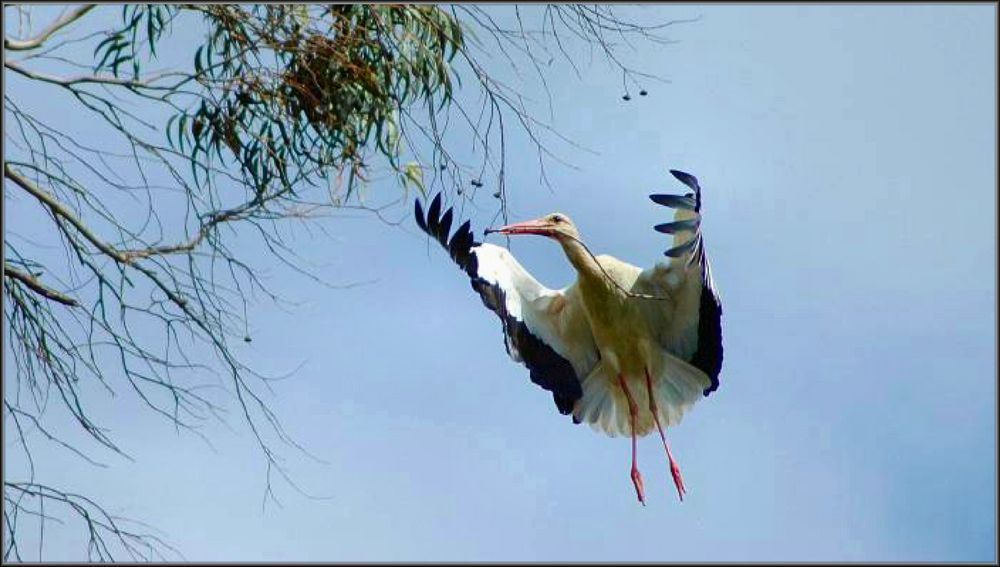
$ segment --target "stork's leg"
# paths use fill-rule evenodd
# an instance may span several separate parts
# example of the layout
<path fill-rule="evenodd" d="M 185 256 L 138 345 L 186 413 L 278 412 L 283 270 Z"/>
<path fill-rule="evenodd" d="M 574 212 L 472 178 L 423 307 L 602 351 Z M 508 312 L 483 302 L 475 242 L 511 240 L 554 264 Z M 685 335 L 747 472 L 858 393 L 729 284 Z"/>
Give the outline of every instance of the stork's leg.
<path fill-rule="evenodd" d="M 630 392 L 622 375 L 618 373 L 617 378 L 623 390 L 628 402 L 630 418 L 632 458 L 631 473 L 631 477 L 640 503 L 645 506 L 645 502 L 643 484 L 642 478 L 637 466 L 637 441 L 636 434 L 638 407 Z"/>
<path fill-rule="evenodd" d="M 648 397 L 649 401 L 649 408 L 652 414 L 668 457 L 672 477 L 680 499 L 682 501 L 686 491 L 680 469 L 673 457 L 671 452 L 664 432 L 659 420 L 658 413 L 652 386 L 652 381 L 648 369 L 645 372 Z"/>

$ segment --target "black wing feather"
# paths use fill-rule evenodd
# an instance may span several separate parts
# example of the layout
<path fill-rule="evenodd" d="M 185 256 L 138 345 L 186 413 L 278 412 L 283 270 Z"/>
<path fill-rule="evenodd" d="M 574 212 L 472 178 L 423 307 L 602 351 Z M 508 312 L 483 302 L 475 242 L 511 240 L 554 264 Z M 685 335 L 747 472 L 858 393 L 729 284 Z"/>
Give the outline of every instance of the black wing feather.
<path fill-rule="evenodd" d="M 667 256 L 674 258 L 680 257 L 697 245 L 699 237 L 695 236 L 683 244 L 669 249 L 664 254 Z"/>
<path fill-rule="evenodd" d="M 702 290 L 699 311 L 698 347 L 691 359 L 691 364 L 705 372 L 711 381 L 711 385 L 702 394 L 706 396 L 718 389 L 723 357 L 723 347 L 721 323 L 722 308 L 721 303 L 713 290 L 706 286 Z"/>
<path fill-rule="evenodd" d="M 697 203 L 693 196 L 689 195 L 683 195 L 653 194 L 648 197 L 656 203 L 665 206 L 673 208 L 680 208 L 693 211 L 696 210 Z"/>
<path fill-rule="evenodd" d="M 449 254 L 453 260 L 466 271 L 469 259 L 471 246 L 475 243 L 471 230 L 471 225 L 470 221 L 465 221 L 456 231 L 449 246 Z"/>
<path fill-rule="evenodd" d="M 428 229 L 421 204 L 419 200 L 415 200 L 415 213 L 416 221 L 418 225 L 423 231 L 427 232 Z"/>
<path fill-rule="evenodd" d="M 688 173 L 673 169 L 669 171 L 672 175 L 697 193 L 700 193 L 700 186 L 696 177 Z"/>
<path fill-rule="evenodd" d="M 452 209 L 449 208 L 441 218 L 438 235 L 438 239 L 442 246 L 447 248 L 448 244 L 447 240 L 450 232 L 453 216 Z"/>
<path fill-rule="evenodd" d="M 438 193 L 432 201 L 427 213 L 427 227 L 426 232 L 440 241 L 439 231 L 441 199 L 441 195 Z"/>
<path fill-rule="evenodd" d="M 654 226 L 654 230 L 661 233 L 674 234 L 681 231 L 696 231 L 698 228 L 700 223 L 700 219 L 696 218 L 660 224 Z"/>

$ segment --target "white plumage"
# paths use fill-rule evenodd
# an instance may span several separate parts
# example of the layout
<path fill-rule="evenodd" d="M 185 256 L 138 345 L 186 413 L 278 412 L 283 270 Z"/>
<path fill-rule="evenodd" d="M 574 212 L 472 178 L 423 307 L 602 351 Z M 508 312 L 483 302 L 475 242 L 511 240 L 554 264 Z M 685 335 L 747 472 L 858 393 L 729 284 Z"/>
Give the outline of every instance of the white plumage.
<path fill-rule="evenodd" d="M 473 288 L 502 321 L 507 352 L 529 369 L 532 381 L 551 392 L 560 412 L 609 435 L 631 435 L 633 446 L 633 480 L 640 502 L 644 502 L 642 480 L 635 463 L 635 438 L 659 429 L 679 494 L 683 499 L 684 485 L 663 434 L 663 427 L 677 425 L 695 402 L 717 388 L 722 359 L 721 305 L 712 277 L 700 229 L 702 193 L 695 177 L 673 169 L 670 173 L 695 191 L 686 195 L 651 195 L 654 202 L 678 209 L 673 221 L 655 226 L 656 231 L 674 235 L 674 246 L 665 253 L 673 259 L 645 270 L 606 255 L 594 256 L 582 241 L 574 224 L 560 212 L 487 232 L 542 235 L 557 240 L 578 273 L 578 281 L 562 290 L 550 290 L 534 279 L 504 247 L 475 242 L 467 221 L 449 239 L 453 210 L 441 214 L 440 194 L 433 200 L 425 216 L 419 201 L 415 204 L 418 225 L 436 238 L 471 278 Z"/>

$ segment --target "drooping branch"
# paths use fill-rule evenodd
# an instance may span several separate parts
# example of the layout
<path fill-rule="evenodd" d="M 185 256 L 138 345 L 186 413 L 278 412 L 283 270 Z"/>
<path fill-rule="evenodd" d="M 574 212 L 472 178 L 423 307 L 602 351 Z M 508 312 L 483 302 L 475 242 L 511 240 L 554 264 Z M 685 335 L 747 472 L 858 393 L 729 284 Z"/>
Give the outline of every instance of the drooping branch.
<path fill-rule="evenodd" d="M 5 523 L 8 537 L 16 536 L 15 528 L 20 514 L 35 516 L 44 528 L 45 522 L 61 522 L 53 512 L 45 512 L 45 502 L 49 503 L 49 508 L 60 507 L 72 513 L 81 520 L 88 540 L 88 560 L 111 561 L 122 551 L 133 561 L 168 560 L 166 553 L 172 553 L 175 557 L 184 558 L 182 553 L 155 534 L 128 527 L 127 524 L 144 525 L 114 515 L 93 500 L 82 495 L 57 489 L 41 483 L 4 481 Z M 20 553 L 16 545 L 6 546 L 4 559 L 21 560 Z M 33 510 L 25 503 L 25 499 L 37 502 L 38 508 Z"/>

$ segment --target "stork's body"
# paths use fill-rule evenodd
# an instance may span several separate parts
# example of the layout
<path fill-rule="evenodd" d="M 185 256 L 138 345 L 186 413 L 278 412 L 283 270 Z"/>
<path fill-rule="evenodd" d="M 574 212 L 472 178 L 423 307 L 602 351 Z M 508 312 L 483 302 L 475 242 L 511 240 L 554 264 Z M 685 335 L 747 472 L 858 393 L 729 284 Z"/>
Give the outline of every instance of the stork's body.
<path fill-rule="evenodd" d="M 630 433 L 632 438 L 632 458 L 630 474 L 640 502 L 645 502 L 643 484 L 636 457 L 636 437 L 644 435 L 648 429 L 639 420 L 640 416 L 649 416 L 656 425 L 668 456 L 671 471 L 679 496 L 682 500 L 685 490 L 680 471 L 670 452 L 658 415 L 651 379 L 652 369 L 661 368 L 661 349 L 654 344 L 655 331 L 648 327 L 647 321 L 635 300 L 624 291 L 632 288 L 640 273 L 639 268 L 606 255 L 592 257 L 584 251 L 571 250 L 574 245 L 582 247 L 577 241 L 564 246 L 579 275 L 578 283 L 583 307 L 594 337 L 595 345 L 605 366 L 602 379 L 606 382 L 613 375 L 621 389 L 607 388 L 612 396 L 624 396 L 616 405 L 628 407 Z M 636 399 L 643 397 L 638 393 L 646 393 L 646 400 Z M 649 412 L 639 410 L 648 404 Z"/>
<path fill-rule="evenodd" d="M 582 303 L 599 352 L 604 363 L 609 365 L 609 371 L 632 376 L 641 374 L 655 356 L 652 341 L 653 333 L 648 327 L 637 302 L 622 291 L 632 288 L 641 270 L 636 267 L 606 255 L 596 256 L 595 261 L 576 267 L 579 274 L 578 282 Z"/>
<path fill-rule="evenodd" d="M 491 232 L 543 235 L 557 240 L 579 275 L 576 283 L 562 290 L 549 290 L 536 281 L 504 247 L 474 242 L 467 221 L 448 242 L 453 211 L 440 215 L 440 198 L 433 200 L 426 219 L 418 202 L 417 223 L 446 247 L 458 264 L 466 270 L 485 304 L 497 313 L 503 323 L 508 353 L 530 369 L 532 381 L 551 391 L 559 411 L 610 435 L 629 435 L 632 440 L 632 478 L 640 502 L 645 502 L 642 481 L 636 463 L 636 439 L 657 429 L 666 450 L 678 494 L 683 500 L 684 484 L 665 437 L 663 426 L 675 425 L 698 398 L 717 388 L 722 355 L 720 318 L 721 308 L 712 280 L 699 229 L 700 190 L 694 177 L 674 170 L 673 174 L 697 192 L 684 196 L 653 195 L 654 201 L 679 209 L 674 222 L 656 226 L 658 231 L 675 234 L 675 247 L 667 252 L 675 261 L 645 270 L 606 255 L 594 256 L 580 238 L 576 228 L 565 215 L 557 213 L 532 221 L 510 225 Z"/>

